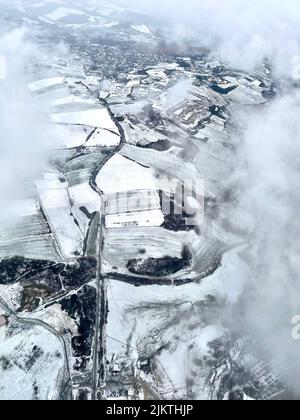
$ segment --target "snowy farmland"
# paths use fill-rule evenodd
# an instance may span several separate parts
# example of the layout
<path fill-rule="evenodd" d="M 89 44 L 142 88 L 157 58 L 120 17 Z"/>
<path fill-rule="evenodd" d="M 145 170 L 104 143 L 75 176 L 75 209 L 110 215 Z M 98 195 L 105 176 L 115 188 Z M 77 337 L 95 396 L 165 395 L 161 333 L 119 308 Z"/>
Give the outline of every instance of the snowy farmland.
<path fill-rule="evenodd" d="M 99 104 L 93 96 L 69 94 L 69 90 L 74 88 L 74 81 L 69 77 L 56 76 L 51 78 L 39 80 L 31 83 L 28 86 L 31 92 L 39 97 L 44 103 L 49 110 L 49 118 L 53 124 L 54 135 L 56 134 L 57 140 L 54 146 L 62 148 L 73 148 L 82 146 L 99 147 L 116 147 L 119 143 L 119 133 L 117 128 L 106 108 Z M 61 145 L 56 143 L 61 141 Z"/>
<path fill-rule="evenodd" d="M 65 89 L 74 89 L 74 82 L 69 77 L 55 77 L 30 83 L 28 88 L 49 106 L 49 118 L 52 123 L 54 133 L 60 143 L 57 150 L 52 152 L 51 157 L 52 166 L 51 171 L 43 174 L 35 183 L 38 194 L 39 203 L 48 221 L 50 231 L 56 233 L 51 237 L 55 242 L 60 258 L 71 259 L 84 252 L 85 239 L 89 228 L 90 220 L 88 216 L 100 211 L 101 204 L 99 195 L 92 188 L 90 182 L 93 173 L 100 162 L 106 158 L 113 148 L 119 145 L 120 137 L 117 126 L 113 121 L 107 109 L 98 103 L 93 96 L 68 94 Z M 66 12 L 60 8 L 58 12 Z"/>
<path fill-rule="evenodd" d="M 29 258 L 45 259 L 54 260 L 59 259 L 56 249 L 54 239 L 51 233 L 50 227 L 41 210 L 37 196 L 35 199 L 23 199 L 12 203 L 10 217 L 2 221 L 0 229 L 0 258 L 10 257 L 17 255 L 23 255 Z"/>
<path fill-rule="evenodd" d="M 105 129 L 113 132 L 117 134 L 117 129 L 108 112 L 106 108 L 99 108 L 95 109 L 73 112 L 59 113 L 52 114 L 50 117 L 52 122 L 59 124 L 82 125 L 95 127 Z"/>
<path fill-rule="evenodd" d="M 115 154 L 97 176 L 97 183 L 100 189 L 106 194 L 110 194 L 129 191 L 144 190 L 156 190 L 155 177 L 152 169 L 138 164 L 131 160 L 124 157 L 119 154 Z"/>
<path fill-rule="evenodd" d="M 165 231 L 163 228 L 155 227 L 148 227 L 145 229 L 127 227 L 125 236 L 123 229 L 109 229 L 106 234 L 106 246 L 104 252 L 105 258 L 113 265 L 124 268 L 128 260 L 137 256 L 142 250 L 144 258 L 160 258 L 165 255 L 169 255 L 175 258 L 180 258 L 183 247 L 187 240 L 188 235 L 184 233 L 177 233 Z"/>
<path fill-rule="evenodd" d="M 152 169 L 145 167 L 118 154 L 111 158 L 98 175 L 96 181 L 99 188 L 105 194 L 106 210 L 106 227 L 109 229 L 113 228 L 137 226 L 135 227 L 159 226 L 162 224 L 164 219 L 159 204 L 159 198 L 157 193 L 156 182 Z M 137 203 L 143 203 L 142 206 L 137 207 Z M 147 202 L 148 206 L 144 207 Z M 122 202 L 121 194 L 123 198 Z"/>
<path fill-rule="evenodd" d="M 39 80 L 31 83 L 30 82 L 28 86 L 31 92 L 37 94 L 51 90 L 58 89 L 63 87 L 65 82 L 65 78 L 61 76 L 57 76 L 59 77 L 55 77 L 47 79 Z"/>
<path fill-rule="evenodd" d="M 49 400 L 56 399 L 60 383 L 60 377 L 64 364 L 64 357 L 61 343 L 58 338 L 40 327 L 18 328 L 16 324 L 11 332 L 9 327 L 7 327 L 7 336 L 5 341 L 0 340 L 0 370 L 1 374 L 0 395 L 0 400 Z"/>
<path fill-rule="evenodd" d="M 37 181 L 36 183 L 41 205 L 53 232 L 55 232 L 55 236 L 61 253 L 64 258 L 74 258 L 75 255 L 81 255 L 83 251 L 83 244 L 87 233 L 88 221 L 84 215 L 79 209 L 84 206 L 92 212 L 99 211 L 100 207 L 99 196 L 93 191 L 88 183 L 81 183 L 69 188 L 68 183 L 61 181 L 59 173 L 50 173 L 45 175 L 44 180 Z"/>
<path fill-rule="evenodd" d="M 54 21 L 60 20 L 70 15 L 84 16 L 84 13 L 81 11 L 77 9 L 73 9 L 62 7 L 57 8 L 57 9 L 45 16 L 46 18 L 51 20 Z"/>
<path fill-rule="evenodd" d="M 164 398 L 174 395 L 181 399 L 187 397 L 187 380 L 192 369 L 197 368 L 193 363 L 193 358 L 205 356 L 209 350 L 208 343 L 223 335 L 226 331 L 218 324 L 218 317 L 222 306 L 236 302 L 243 288 L 245 279 L 249 273 L 247 266 L 240 258 L 237 251 L 232 251 L 225 255 L 223 265 L 210 277 L 204 280 L 199 284 L 189 284 L 178 287 L 158 285 L 137 287 L 114 280 L 109 280 L 108 291 L 108 298 L 111 303 L 110 308 L 107 331 L 108 341 L 108 359 L 113 357 L 116 363 L 123 358 L 126 352 L 130 352 L 130 359 L 137 361 L 153 357 L 155 369 L 154 376 L 148 375 L 143 378 L 156 389 L 162 391 Z M 197 398 L 202 399 L 205 388 L 204 384 L 197 389 Z M 189 359 L 189 355 L 193 348 L 193 357 Z M 218 296 L 216 301 L 212 296 Z"/>

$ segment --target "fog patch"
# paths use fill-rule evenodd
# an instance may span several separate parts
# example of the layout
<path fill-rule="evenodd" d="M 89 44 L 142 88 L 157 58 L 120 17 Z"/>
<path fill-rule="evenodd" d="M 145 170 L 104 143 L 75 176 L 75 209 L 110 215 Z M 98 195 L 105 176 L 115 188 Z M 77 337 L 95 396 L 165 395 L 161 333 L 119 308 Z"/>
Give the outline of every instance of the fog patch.
<path fill-rule="evenodd" d="M 0 195 L 2 203 L 0 217 L 9 216 L 11 202 L 23 195 L 28 184 L 33 184 L 34 179 L 45 166 L 47 162 L 47 156 L 49 149 L 54 147 L 57 142 L 57 135 L 48 120 L 44 105 L 41 99 L 32 97 L 27 86 L 28 78 L 26 70 L 33 56 L 37 56 L 37 49 L 25 40 L 25 32 L 21 30 L 16 30 L 1 37 L 0 44 L 0 55 L 5 67 L 5 71 L 0 81 L 0 171 Z"/>

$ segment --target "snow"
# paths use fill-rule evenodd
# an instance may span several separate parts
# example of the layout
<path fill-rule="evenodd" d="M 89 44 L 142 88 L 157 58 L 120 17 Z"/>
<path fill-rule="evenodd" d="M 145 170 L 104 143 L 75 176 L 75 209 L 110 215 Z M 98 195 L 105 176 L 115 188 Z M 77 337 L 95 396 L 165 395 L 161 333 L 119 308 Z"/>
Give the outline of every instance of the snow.
<path fill-rule="evenodd" d="M 72 105 L 76 104 L 91 105 L 95 104 L 95 100 L 91 98 L 82 98 L 78 96 L 73 95 L 69 95 L 71 96 L 68 96 L 53 100 L 51 103 L 51 106 L 56 107 L 61 106 Z"/>
<path fill-rule="evenodd" d="M 182 390 L 186 389 L 186 383 L 187 379 L 191 373 L 193 366 L 189 356 L 189 346 L 193 344 L 193 353 L 196 353 L 198 358 L 200 358 L 208 355 L 210 350 L 209 343 L 223 336 L 225 331 L 226 330 L 218 325 L 210 325 L 210 326 L 198 329 L 197 332 L 190 335 L 189 340 L 179 342 L 178 346 L 175 351 L 171 351 L 167 350 L 161 353 L 157 358 L 160 364 L 167 373 L 169 379 L 172 383 L 175 389 Z"/>
<path fill-rule="evenodd" d="M 228 96 L 233 103 L 241 104 L 244 105 L 248 105 L 263 104 L 267 102 L 267 99 L 262 96 L 261 91 L 260 89 L 254 88 L 253 84 L 251 85 L 252 84 L 248 85 L 239 85 L 239 87 L 233 91 L 228 94 Z"/>
<path fill-rule="evenodd" d="M 142 112 L 145 107 L 149 105 L 149 101 L 147 100 L 139 100 L 141 101 L 136 101 L 132 103 L 121 104 L 119 105 L 112 105 L 111 108 L 115 115 L 119 115 L 124 116 L 125 114 L 130 115 L 138 114 Z"/>
<path fill-rule="evenodd" d="M 116 153 L 102 169 L 98 175 L 96 181 L 100 189 L 106 194 L 137 190 L 156 190 L 156 185 L 153 170 L 140 165 Z"/>
<path fill-rule="evenodd" d="M 64 77 L 52 77 L 54 78 L 49 78 L 33 82 L 28 84 L 28 87 L 30 91 L 34 93 L 38 93 L 38 91 L 44 90 L 44 89 L 61 87 L 63 86 L 65 81 Z"/>
<path fill-rule="evenodd" d="M 151 32 L 149 28 L 145 25 L 132 25 L 131 28 L 141 33 L 146 34 L 151 34 Z"/>
<path fill-rule="evenodd" d="M 187 241 L 188 233 L 184 232 L 177 232 L 167 231 L 160 227 L 153 226 L 145 228 L 129 227 L 126 228 L 126 236 L 124 233 L 124 229 L 107 229 L 104 253 L 104 257 L 106 261 L 119 268 L 124 267 L 125 269 L 128 260 L 136 258 L 142 248 L 146 252 L 142 255 L 146 258 L 161 258 L 167 255 L 176 258 L 181 258 L 182 251 L 183 247 Z"/>
<path fill-rule="evenodd" d="M 1 220 L 0 233 L 0 257 L 10 257 L 16 255 L 21 255 L 28 258 L 47 259 L 57 259 L 57 255 L 54 248 L 53 239 L 49 233 L 49 228 L 40 210 L 40 205 L 37 198 L 26 198 L 13 200 L 9 204 L 10 213 L 3 216 Z"/>
<path fill-rule="evenodd" d="M 73 186 L 69 188 L 69 192 L 71 197 L 74 201 L 76 204 L 76 206 L 80 206 L 85 205 L 89 207 L 92 211 L 92 212 L 100 209 L 100 198 L 98 194 L 92 189 L 88 183 L 81 183 Z"/>
<path fill-rule="evenodd" d="M 39 16 L 39 20 L 43 22 L 51 25 L 55 25 L 55 21 L 54 23 L 53 21 L 42 16 Z"/>
<path fill-rule="evenodd" d="M 197 350 L 200 357 L 203 357 L 209 354 L 210 349 L 208 345 L 213 341 L 223 336 L 226 330 L 219 325 L 211 325 L 207 327 L 202 329 L 199 334 L 197 340 Z"/>
<path fill-rule="evenodd" d="M 55 237 L 62 253 L 65 258 L 74 258 L 74 253 L 80 252 L 84 241 L 83 234 L 75 223 L 75 222 L 71 214 L 71 206 L 70 197 L 67 190 L 67 184 L 60 182 L 58 173 L 53 173 L 49 174 L 45 174 L 45 179 L 35 183 L 39 194 L 41 204 L 53 232 L 55 232 Z"/>
<path fill-rule="evenodd" d="M 242 291 L 250 271 L 245 262 L 241 259 L 239 254 L 242 249 L 229 251 L 224 257 L 223 264 L 212 276 L 205 279 L 199 284 L 193 283 L 181 286 L 160 286 L 156 285 L 137 287 L 114 280 L 110 280 L 108 284 L 108 293 L 109 311 L 107 329 L 108 340 L 107 344 L 108 360 L 112 354 L 120 357 L 126 353 L 129 344 L 131 360 L 137 360 L 140 354 L 149 354 L 169 343 L 168 348 L 162 351 L 156 356 L 157 363 L 157 373 L 163 382 L 164 396 L 185 398 L 186 381 L 195 366 L 194 357 L 198 359 L 206 356 L 210 350 L 208 344 L 226 333 L 225 329 L 213 319 L 204 326 L 201 320 L 206 318 L 205 313 L 205 306 L 201 307 L 201 302 L 206 301 L 208 294 L 223 299 L 230 304 L 236 302 Z M 146 380 L 150 380 L 149 376 Z"/>
<path fill-rule="evenodd" d="M 3 301 L 11 308 L 15 311 L 19 308 L 20 304 L 19 297 L 20 297 L 23 290 L 23 288 L 20 283 L 14 283 L 16 284 L 6 285 L 0 285 L 0 294 L 2 301 Z"/>
<path fill-rule="evenodd" d="M 44 328 L 36 327 L 29 330 L 17 330 L 14 335 L 7 337 L 0 342 L 0 357 L 7 357 L 13 365 L 7 369 L 0 368 L 1 375 L 0 392 L 0 400 L 30 400 L 35 399 L 34 391 L 34 387 L 37 386 L 37 396 L 39 400 L 52 400 L 56 395 L 56 391 L 57 381 L 64 362 L 62 346 L 58 338 L 48 332 Z M 39 357 L 31 360 L 33 349 L 35 346 L 41 349 L 41 353 Z"/>
<path fill-rule="evenodd" d="M 74 320 L 68 316 L 68 314 L 64 311 L 62 311 L 60 304 L 56 304 L 46 307 L 34 312 L 34 319 L 39 320 L 46 323 L 57 331 L 61 335 L 65 334 L 66 330 L 70 331 L 75 334 L 78 332 L 78 328 Z M 31 316 L 32 318 L 32 314 L 26 314 L 29 320 Z"/>
<path fill-rule="evenodd" d="M 103 25 L 103 26 L 108 28 L 113 27 L 119 25 L 119 22 L 117 21 L 113 21 L 115 22 L 108 22 Z"/>
<path fill-rule="evenodd" d="M 46 15 L 45 17 L 53 21 L 56 21 L 61 19 L 69 15 L 85 15 L 84 13 L 76 9 L 71 9 L 63 7 L 59 7 L 59 8 L 52 12 Z"/>
<path fill-rule="evenodd" d="M 193 79 L 183 79 L 178 82 L 173 86 L 167 90 L 161 95 L 161 99 L 157 104 L 158 107 L 164 109 L 162 110 L 167 110 L 177 105 L 184 100 L 188 99 L 190 95 L 189 91 L 193 88 Z"/>
<path fill-rule="evenodd" d="M 11 258 L 17 255 L 21 255 L 26 258 L 35 259 L 48 260 L 52 260 L 56 261 L 62 259 L 58 255 L 54 246 L 53 236 L 49 234 L 50 235 L 43 235 L 20 237 L 10 239 L 6 241 L 0 241 L 0 258 Z"/>
<path fill-rule="evenodd" d="M 160 79 L 167 78 L 166 74 L 163 69 L 149 69 L 148 71 L 147 69 L 147 74 L 151 77 Z"/>
<path fill-rule="evenodd" d="M 132 123 L 128 123 L 124 122 L 123 126 L 126 136 L 127 141 L 134 145 L 139 144 L 147 144 L 152 143 L 158 141 L 162 139 L 162 134 L 158 132 L 156 132 L 152 130 L 146 126 L 142 125 L 136 125 Z M 123 116 L 124 115 L 122 109 L 122 107 L 120 107 L 120 113 L 121 111 Z M 115 109 L 114 107 L 114 113 L 115 111 L 116 107 Z"/>
<path fill-rule="evenodd" d="M 187 379 L 189 366 L 188 361 L 188 352 L 189 342 L 180 342 L 175 352 L 171 352 L 167 351 L 161 353 L 157 358 L 159 363 L 167 374 L 170 381 L 176 390 L 184 389 L 186 386 L 186 381 Z"/>
<path fill-rule="evenodd" d="M 59 180 L 59 173 L 50 173 L 44 175 L 45 180 L 37 181 L 36 184 L 39 192 L 39 196 L 44 206 L 48 209 L 53 209 L 67 205 L 68 201 L 68 196 L 66 190 L 66 185 Z"/>
<path fill-rule="evenodd" d="M 240 257 L 240 253 L 244 250 L 244 247 L 239 247 L 227 253 L 223 256 L 221 267 L 211 276 L 202 281 L 203 286 L 207 288 L 207 292 L 213 295 L 219 295 L 224 297 L 229 303 L 234 304 L 236 303 L 246 284 L 251 275 L 249 267 L 244 260 Z"/>
<path fill-rule="evenodd" d="M 99 173 L 96 179 L 97 184 L 100 190 L 106 193 L 107 209 L 111 209 L 115 208 L 115 214 L 106 215 L 106 228 L 161 226 L 164 220 L 161 209 L 157 209 L 157 205 L 140 209 L 136 207 L 138 202 L 143 200 L 149 196 L 152 204 L 159 201 L 156 191 L 156 183 L 153 170 L 142 166 L 118 154 L 116 154 L 109 160 Z M 123 194 L 121 201 L 118 194 L 130 192 L 127 196 Z M 134 199 L 131 194 L 135 194 Z M 155 193 L 156 197 L 152 198 Z"/>
<path fill-rule="evenodd" d="M 85 207 L 92 213 L 99 210 L 101 204 L 99 195 L 92 189 L 88 182 L 82 182 L 70 187 L 67 182 L 62 182 L 60 178 L 61 173 L 55 172 L 50 173 L 44 173 L 44 178 L 36 182 L 36 186 L 38 191 L 41 205 L 46 216 L 59 248 L 62 254 L 66 258 L 74 258 L 75 253 L 82 253 L 83 242 L 87 231 L 89 220 L 80 209 L 81 205 Z"/>
<path fill-rule="evenodd" d="M 89 135 L 93 131 L 94 127 L 77 126 L 73 125 L 68 125 L 56 124 L 58 125 L 53 124 L 53 131 L 56 135 L 56 139 L 61 143 L 56 145 L 57 148 L 72 148 L 79 147 L 85 144 L 87 139 Z"/>
<path fill-rule="evenodd" d="M 180 179 L 185 183 L 189 182 L 193 179 L 205 179 L 206 194 L 209 194 L 213 187 L 207 178 L 206 174 L 199 171 L 192 163 L 183 161 L 183 159 L 177 157 L 168 151 L 164 152 L 160 152 L 153 149 L 148 149 L 137 147 L 127 144 L 125 144 L 120 153 L 130 159 L 133 159 L 143 165 L 151 167 L 168 174 L 172 180 Z M 166 188 L 165 184 L 161 189 Z M 160 179 L 156 182 L 160 183 Z"/>
<path fill-rule="evenodd" d="M 97 109 L 92 109 L 88 110 L 71 112 L 61 113 L 55 113 L 50 115 L 50 119 L 51 119 L 53 123 L 62 124 L 67 124 L 80 125 L 91 126 L 109 130 L 113 131 L 117 133 L 118 132 L 117 128 L 115 124 L 112 120 L 107 109 L 103 108 L 99 108 Z"/>
<path fill-rule="evenodd" d="M 126 334 L 130 334 L 130 324 L 125 329 L 124 322 L 124 315 L 129 307 L 137 306 L 146 302 L 154 304 L 160 302 L 165 302 L 166 308 L 168 303 L 173 301 L 192 302 L 205 299 L 207 295 L 219 296 L 231 303 L 235 303 L 242 292 L 245 283 L 250 272 L 246 263 L 240 259 L 238 249 L 225 254 L 222 266 L 211 276 L 203 280 L 200 284 L 192 283 L 178 287 L 174 286 L 153 285 L 149 286 L 137 287 L 117 281 L 109 281 L 108 297 L 108 301 L 111 302 L 108 323 L 108 335 L 112 336 L 126 342 Z M 202 331 L 200 337 L 203 340 L 214 337 L 214 330 L 209 329 Z M 201 349 L 205 352 L 205 346 Z"/>
<path fill-rule="evenodd" d="M 10 208 L 10 217 L 19 217 L 30 216 L 38 214 L 38 204 L 36 200 L 34 199 L 23 199 L 21 200 L 17 200 L 12 202 Z"/>
<path fill-rule="evenodd" d="M 159 210 L 152 210 L 150 211 L 134 212 L 122 214 L 112 215 L 106 216 L 105 220 L 105 224 L 107 229 L 111 228 L 126 227 L 139 226 L 137 227 L 160 226 L 163 224 L 164 220 L 163 213 Z"/>
<path fill-rule="evenodd" d="M 119 135 L 115 134 L 110 131 L 109 131 L 102 129 L 97 129 L 94 134 L 90 137 L 86 144 L 86 146 L 92 147 L 95 146 L 112 147 L 116 147 L 120 143 L 120 139 Z"/>

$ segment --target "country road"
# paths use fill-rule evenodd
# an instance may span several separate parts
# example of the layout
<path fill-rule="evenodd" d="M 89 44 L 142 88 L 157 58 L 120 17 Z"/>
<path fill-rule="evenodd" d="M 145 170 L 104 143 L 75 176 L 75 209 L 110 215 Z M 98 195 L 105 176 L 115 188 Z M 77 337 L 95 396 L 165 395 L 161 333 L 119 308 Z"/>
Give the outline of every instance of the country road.
<path fill-rule="evenodd" d="M 106 336 L 107 304 L 107 286 L 105 277 L 103 276 L 102 261 L 102 252 L 104 241 L 104 237 L 103 232 L 105 220 L 103 210 L 105 206 L 103 193 L 96 182 L 96 178 L 103 167 L 107 164 L 109 160 L 121 150 L 126 142 L 124 129 L 123 128 L 111 110 L 107 101 L 99 96 L 98 98 L 100 103 L 104 105 L 113 121 L 118 129 L 120 137 L 120 141 L 118 146 L 103 160 L 99 164 L 95 169 L 92 174 L 90 181 L 91 188 L 100 196 L 101 203 L 97 241 L 97 254 L 98 258 L 97 271 L 97 292 L 96 315 L 95 336 L 93 354 L 93 374 L 92 395 L 92 399 L 95 400 L 102 398 L 101 390 L 105 384 L 106 368 L 105 358 L 106 354 Z"/>

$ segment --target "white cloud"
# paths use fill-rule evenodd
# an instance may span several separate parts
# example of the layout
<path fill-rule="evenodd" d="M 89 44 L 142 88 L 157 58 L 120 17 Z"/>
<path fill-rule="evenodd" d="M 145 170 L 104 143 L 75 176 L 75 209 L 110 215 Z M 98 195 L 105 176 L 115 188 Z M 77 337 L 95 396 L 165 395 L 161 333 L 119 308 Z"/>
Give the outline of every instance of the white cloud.
<path fill-rule="evenodd" d="M 240 67 L 252 66 L 260 63 L 263 58 L 267 57 L 275 63 L 279 72 L 291 72 L 291 58 L 299 51 L 300 27 L 300 2 L 296 0 L 207 0 L 165 0 L 161 1 L 153 0 L 128 0 L 125 5 L 133 5 L 143 11 L 147 11 L 157 17 L 163 18 L 171 24 L 174 41 L 181 42 L 188 40 L 196 40 L 198 44 L 215 50 L 218 46 L 218 51 L 224 59 L 228 60 L 234 65 Z"/>
<path fill-rule="evenodd" d="M 296 362 L 292 362 L 296 369 L 297 356 L 300 357 L 300 345 L 291 339 L 291 319 L 300 311 L 300 225 L 299 220 L 300 198 L 300 125 L 299 121 L 300 95 L 296 90 L 280 97 L 263 110 L 242 116 L 246 127 L 240 140 L 239 161 L 236 173 L 236 187 L 239 191 L 240 206 L 253 216 L 256 226 L 251 239 L 252 253 L 251 265 L 252 271 L 252 290 L 246 301 L 246 317 L 274 359 L 283 358 L 287 360 L 292 356 Z M 299 371 L 295 370 L 294 374 L 290 376 L 289 381 L 299 380 Z"/>
<path fill-rule="evenodd" d="M 6 65 L 6 74 L 4 79 L 0 80 L 0 134 L 0 180 L 1 214 L 9 215 L 10 200 L 12 200 L 24 192 L 24 182 L 34 178 L 45 165 L 49 148 L 55 141 L 55 136 L 47 117 L 43 112 L 43 105 L 38 99 L 34 99 L 29 93 L 25 71 L 26 65 L 33 53 L 37 53 L 36 49 L 24 40 L 24 30 L 18 30 L 1 37 L 0 43 L 0 55 L 4 58 Z"/>

